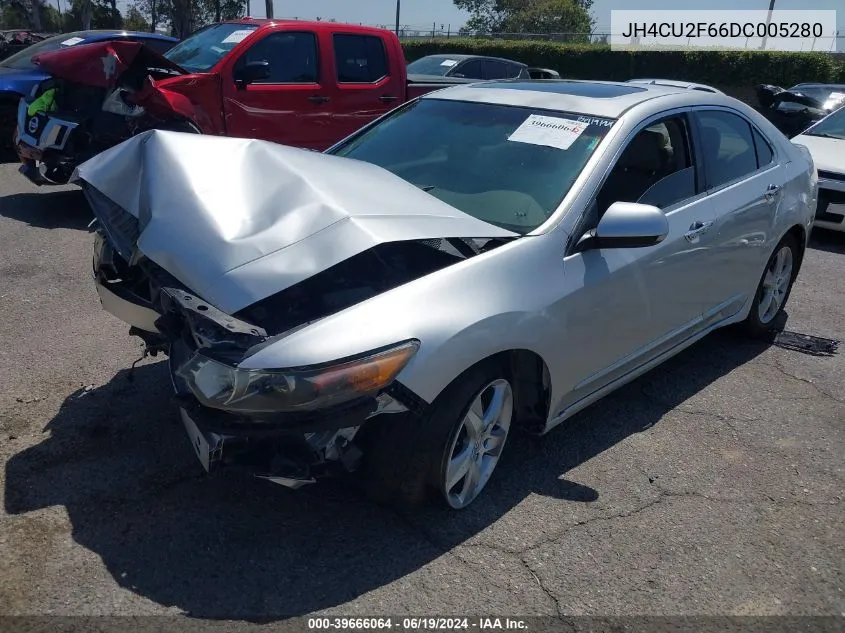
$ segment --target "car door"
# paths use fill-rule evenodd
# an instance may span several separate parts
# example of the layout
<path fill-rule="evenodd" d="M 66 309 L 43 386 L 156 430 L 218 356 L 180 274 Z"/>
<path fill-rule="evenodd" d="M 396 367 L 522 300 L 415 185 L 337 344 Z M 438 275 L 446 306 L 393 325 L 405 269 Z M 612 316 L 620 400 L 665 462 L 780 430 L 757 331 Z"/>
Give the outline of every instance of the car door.
<path fill-rule="evenodd" d="M 320 149 L 325 149 L 401 103 L 405 87 L 401 79 L 402 75 L 397 55 L 389 55 L 385 40 L 381 36 L 365 34 L 336 32 L 331 35 L 334 52 L 334 95 L 328 105 L 332 116 L 330 142 Z"/>
<path fill-rule="evenodd" d="M 694 114 L 700 138 L 704 163 L 705 187 L 716 214 L 716 241 L 711 270 L 714 278 L 720 280 L 719 299 L 708 311 L 707 318 L 715 321 L 735 315 L 752 296 L 755 291 L 769 254 L 766 249 L 785 183 L 785 171 L 781 166 L 774 147 L 757 128 L 737 112 L 726 109 L 700 109 Z"/>
<path fill-rule="evenodd" d="M 716 217 L 710 201 L 699 185 L 701 175 L 688 112 L 677 112 L 648 120 L 631 136 L 572 236 L 572 242 L 597 226 L 602 214 L 614 201 L 636 202 L 658 206 L 667 217 L 670 232 L 660 244 L 646 247 L 592 249 L 580 252 L 570 246 L 563 271 L 567 286 L 574 289 L 555 307 L 567 333 L 564 352 L 574 363 L 563 392 L 571 392 L 563 408 L 581 400 L 702 331 L 702 314 L 716 295 L 709 267 L 713 257 L 713 225 Z"/>
<path fill-rule="evenodd" d="M 314 32 L 307 30 L 270 31 L 254 43 L 234 62 L 231 73 L 224 73 L 223 80 L 224 110 L 228 135 L 245 138 L 257 138 L 305 148 L 320 148 L 328 142 L 330 134 L 327 130 L 331 116 L 320 72 L 318 39 Z M 244 85 L 235 80 L 239 73 L 249 62 L 268 62 L 270 76 Z"/>

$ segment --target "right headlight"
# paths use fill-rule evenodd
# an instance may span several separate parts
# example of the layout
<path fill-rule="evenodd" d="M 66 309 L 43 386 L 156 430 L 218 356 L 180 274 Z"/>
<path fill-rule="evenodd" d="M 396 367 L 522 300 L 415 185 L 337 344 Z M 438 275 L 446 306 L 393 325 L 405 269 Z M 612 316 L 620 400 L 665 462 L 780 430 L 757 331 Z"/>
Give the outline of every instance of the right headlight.
<path fill-rule="evenodd" d="M 213 359 L 199 352 L 175 372 L 186 381 L 191 390 L 201 403 L 207 406 L 234 412 L 257 413 L 307 411 L 325 408 L 363 396 L 374 395 L 390 384 L 411 359 L 419 347 L 419 341 L 413 340 L 348 361 L 311 368 L 281 369 L 242 369 Z"/>

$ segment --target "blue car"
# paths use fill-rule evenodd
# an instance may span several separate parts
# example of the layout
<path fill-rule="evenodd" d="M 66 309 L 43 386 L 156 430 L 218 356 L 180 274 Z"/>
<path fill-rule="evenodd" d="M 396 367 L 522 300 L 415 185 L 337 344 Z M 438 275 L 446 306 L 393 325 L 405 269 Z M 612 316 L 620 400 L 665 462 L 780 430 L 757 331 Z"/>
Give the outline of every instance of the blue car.
<path fill-rule="evenodd" d="M 90 30 L 63 34 L 48 38 L 0 61 L 0 147 L 11 144 L 16 122 L 18 105 L 20 98 L 29 94 L 33 87 L 49 77 L 30 61 L 34 55 L 70 46 L 112 40 L 128 40 L 141 42 L 162 55 L 178 43 L 178 39 L 156 33 L 136 32 L 117 30 Z"/>

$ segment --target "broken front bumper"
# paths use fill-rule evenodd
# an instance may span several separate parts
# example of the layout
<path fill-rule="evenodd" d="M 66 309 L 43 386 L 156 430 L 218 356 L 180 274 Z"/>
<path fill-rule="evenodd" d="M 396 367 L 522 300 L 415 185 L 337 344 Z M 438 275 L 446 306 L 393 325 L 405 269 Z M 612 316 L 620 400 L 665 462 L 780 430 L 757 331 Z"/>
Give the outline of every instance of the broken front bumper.
<path fill-rule="evenodd" d="M 75 160 L 64 152 L 71 134 L 78 127 L 78 123 L 51 116 L 43 112 L 38 112 L 31 116 L 28 112 L 29 104 L 26 99 L 21 99 L 18 108 L 15 147 L 22 164 L 19 171 L 36 185 L 55 184 L 66 184 L 76 164 Z"/>
<path fill-rule="evenodd" d="M 336 471 L 355 471 L 362 453 L 354 442 L 357 432 L 367 419 L 379 413 L 405 411 L 403 407 L 386 394 L 344 403 L 324 410 L 295 413 L 268 413 L 248 415 L 210 408 L 200 403 L 179 373 L 197 351 L 197 337 L 216 337 L 215 328 L 224 328 L 223 336 L 236 340 L 239 335 L 256 343 L 264 330 L 218 311 L 179 288 L 157 287 L 157 281 L 140 278 L 139 273 L 130 269 L 102 232 L 98 231 L 95 240 L 93 263 L 94 281 L 104 309 L 132 326 L 134 333 L 142 338 L 153 355 L 165 350 L 169 357 L 169 370 L 183 425 L 196 455 L 206 472 L 222 469 L 240 470 L 294 489 Z"/>

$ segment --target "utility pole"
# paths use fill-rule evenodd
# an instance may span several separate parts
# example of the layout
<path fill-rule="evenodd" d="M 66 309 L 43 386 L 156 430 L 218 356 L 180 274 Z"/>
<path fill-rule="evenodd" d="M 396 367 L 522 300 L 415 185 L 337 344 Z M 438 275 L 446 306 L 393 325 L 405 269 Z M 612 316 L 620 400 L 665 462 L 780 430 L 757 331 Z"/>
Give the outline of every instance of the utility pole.
<path fill-rule="evenodd" d="M 771 22 L 772 14 L 775 4 L 775 0 L 770 0 L 766 25 L 766 31 L 763 36 L 762 41 L 761 50 L 765 50 L 766 42 L 767 42 L 768 30 L 769 25 Z"/>
<path fill-rule="evenodd" d="M 265 0 L 266 17 L 269 19 L 273 19 L 274 17 L 273 4 L 273 0 Z"/>
<path fill-rule="evenodd" d="M 397 36 L 399 36 L 400 22 L 400 12 L 401 0 L 396 0 L 396 7 L 395 28 L 395 32 Z"/>

